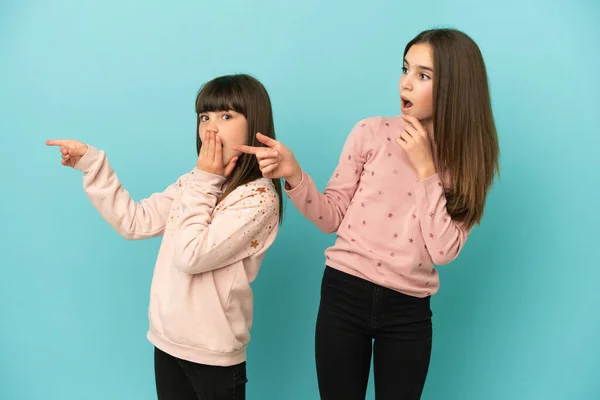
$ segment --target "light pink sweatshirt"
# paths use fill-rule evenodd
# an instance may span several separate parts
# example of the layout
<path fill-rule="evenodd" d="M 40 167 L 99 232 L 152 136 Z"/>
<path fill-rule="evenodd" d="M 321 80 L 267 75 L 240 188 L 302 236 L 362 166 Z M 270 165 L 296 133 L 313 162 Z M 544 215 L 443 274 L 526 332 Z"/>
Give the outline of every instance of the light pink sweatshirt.
<path fill-rule="evenodd" d="M 452 220 L 447 211 L 444 190 L 444 183 L 438 174 L 420 182 L 405 152 L 396 142 L 405 123 L 400 117 L 372 117 L 359 122 L 352 130 L 344 146 L 339 163 L 324 192 L 320 193 L 309 175 L 304 172 L 301 184 L 290 190 L 286 187 L 286 193 L 301 213 L 325 233 L 336 232 L 337 237 L 334 245 L 326 250 L 326 264 L 347 273 L 412 296 L 423 297 L 433 295 L 439 288 L 438 274 L 434 266 L 448 263 L 456 258 L 464 245 L 469 233 L 461 224 Z"/>
<path fill-rule="evenodd" d="M 229 366 L 245 361 L 253 314 L 253 296 L 250 285 L 256 277 L 265 252 L 273 242 L 278 230 L 278 196 L 271 181 L 267 179 L 260 179 L 236 189 L 217 206 L 217 198 L 221 194 L 225 178 L 195 169 L 182 176 L 165 190 L 136 203 L 121 185 L 104 152 L 91 147 L 74 168 L 84 171 L 83 184 L 86 193 L 103 218 L 121 235 L 133 241 L 163 235 L 155 267 L 150 294 L 148 339 L 152 344 L 175 357 L 206 365 Z"/>

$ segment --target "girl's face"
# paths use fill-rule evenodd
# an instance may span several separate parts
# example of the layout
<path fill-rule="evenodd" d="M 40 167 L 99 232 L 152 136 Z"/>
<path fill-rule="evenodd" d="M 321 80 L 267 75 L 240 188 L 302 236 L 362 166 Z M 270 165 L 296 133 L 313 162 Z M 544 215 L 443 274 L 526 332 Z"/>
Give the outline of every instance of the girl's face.
<path fill-rule="evenodd" d="M 238 156 L 242 153 L 233 151 L 232 147 L 238 145 L 246 145 L 248 128 L 246 118 L 241 114 L 234 111 L 219 111 L 217 112 L 211 112 L 201 113 L 198 131 L 201 141 L 204 141 L 206 132 L 211 132 L 220 137 L 223 149 L 223 163 L 226 165 L 234 156 Z"/>
<path fill-rule="evenodd" d="M 433 117 L 433 81 L 434 73 L 431 47 L 426 43 L 413 45 L 406 54 L 402 71 L 402 75 L 399 82 L 399 88 L 401 100 L 401 109 L 403 114 L 411 115 L 416 118 L 425 125 L 431 122 Z"/>

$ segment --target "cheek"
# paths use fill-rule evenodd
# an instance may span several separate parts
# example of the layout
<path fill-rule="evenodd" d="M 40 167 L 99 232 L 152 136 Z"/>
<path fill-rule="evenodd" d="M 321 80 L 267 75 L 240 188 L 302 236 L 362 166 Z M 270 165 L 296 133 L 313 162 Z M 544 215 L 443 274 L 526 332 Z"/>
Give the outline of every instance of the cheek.
<path fill-rule="evenodd" d="M 232 134 L 226 135 L 221 135 L 224 145 L 225 150 L 230 150 L 234 146 L 247 144 L 246 135 L 245 131 L 243 135 Z"/>
<path fill-rule="evenodd" d="M 246 145 L 247 143 L 247 125 L 244 123 L 236 127 L 236 129 L 230 132 L 230 139 L 232 143 L 232 145 Z"/>
<path fill-rule="evenodd" d="M 236 145 L 246 145 L 247 143 L 247 132 L 243 132 L 237 135 L 236 136 L 234 139 Z"/>
<path fill-rule="evenodd" d="M 240 133 L 236 131 L 231 131 L 227 132 L 221 132 L 220 135 L 223 141 L 223 156 L 228 160 L 235 155 L 239 156 L 243 153 L 239 152 L 233 151 L 232 147 L 239 145 L 245 145 L 247 141 L 246 138 L 247 133 L 245 132 Z"/>
<path fill-rule="evenodd" d="M 421 92 L 420 93 L 421 104 L 428 107 L 432 107 L 433 101 L 433 97 L 432 88 L 428 86 L 424 87 L 423 87 Z"/>
<path fill-rule="evenodd" d="M 431 80 L 427 86 L 426 97 L 431 105 L 433 102 L 433 82 L 432 84 Z"/>

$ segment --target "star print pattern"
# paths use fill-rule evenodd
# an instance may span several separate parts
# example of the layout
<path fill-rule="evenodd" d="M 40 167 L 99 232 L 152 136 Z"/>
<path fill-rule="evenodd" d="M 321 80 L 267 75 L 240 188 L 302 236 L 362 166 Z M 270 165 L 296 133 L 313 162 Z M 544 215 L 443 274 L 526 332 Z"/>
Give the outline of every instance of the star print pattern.
<path fill-rule="evenodd" d="M 176 245 L 176 252 L 180 254 L 180 261 L 190 273 L 200 273 L 234 261 L 250 257 L 261 248 L 261 243 L 265 242 L 268 236 L 278 224 L 278 204 L 277 195 L 269 180 L 263 179 L 239 186 L 211 211 L 210 202 L 216 202 L 218 193 L 212 194 L 204 174 L 204 178 L 196 178 L 196 184 L 189 185 L 181 195 L 182 209 L 186 210 L 167 230 L 178 242 L 186 244 L 180 247 Z"/>
<path fill-rule="evenodd" d="M 345 143 L 337 166 L 323 193 L 319 193 L 311 177 L 305 171 L 299 187 L 286 191 L 291 200 L 305 216 L 325 233 L 337 232 L 337 240 L 333 247 L 326 251 L 329 265 L 357 269 L 357 273 L 389 287 L 419 296 L 426 296 L 425 282 L 429 281 L 429 291 L 437 290 L 437 273 L 433 265 L 441 265 L 452 261 L 460 252 L 468 235 L 461 225 L 451 219 L 445 208 L 444 184 L 438 174 L 419 182 L 415 171 L 401 147 L 390 139 L 398 135 L 404 123 L 400 118 L 373 117 L 360 122 L 353 128 Z M 377 272 L 368 270 L 367 265 L 377 266 Z M 401 273 L 406 279 L 398 279 Z M 345 251 L 335 251 L 339 248 Z"/>

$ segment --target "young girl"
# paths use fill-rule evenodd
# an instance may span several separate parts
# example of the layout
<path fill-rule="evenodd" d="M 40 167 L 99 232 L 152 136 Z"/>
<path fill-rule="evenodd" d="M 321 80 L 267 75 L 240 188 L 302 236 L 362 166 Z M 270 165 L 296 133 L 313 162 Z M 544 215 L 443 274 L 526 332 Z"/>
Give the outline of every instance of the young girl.
<path fill-rule="evenodd" d="M 159 400 L 168 399 L 236 400 L 245 398 L 246 370 L 246 354 L 253 313 L 253 297 L 250 285 L 256 277 L 264 254 L 276 237 L 282 209 L 281 186 L 280 180 L 263 178 L 256 158 L 232 150 L 232 146 L 245 144 L 259 145 L 254 134 L 261 132 L 267 137 L 274 139 L 275 135 L 270 99 L 263 85 L 255 79 L 246 75 L 221 76 L 209 82 L 200 90 L 196 100 L 197 124 L 196 134 L 198 158 L 196 166 L 163 191 L 136 203 L 121 185 L 104 152 L 75 140 L 51 140 L 46 144 L 61 147 L 62 164 L 83 171 L 83 186 L 91 201 L 106 221 L 126 239 L 137 240 L 163 235 L 152 281 L 149 310 L 150 325 L 148 338 L 155 347 L 155 375 Z"/>
<path fill-rule="evenodd" d="M 285 191 L 300 212 L 324 232 L 337 234 L 335 245 L 326 251 L 326 263 L 316 328 L 316 362 L 321 398 L 325 400 L 352 400 L 365 398 L 371 360 L 373 354 L 376 399 L 418 399 L 421 395 L 429 366 L 432 338 L 430 298 L 439 288 L 438 274 L 434 266 L 449 263 L 459 255 L 473 226 L 481 221 L 488 191 L 499 168 L 499 148 L 490 102 L 485 66 L 477 45 L 461 31 L 442 29 L 422 32 L 405 46 L 403 71 L 399 83 L 402 115 L 394 117 L 373 117 L 362 120 L 353 129 L 346 142 L 338 165 L 323 194 L 319 193 L 310 176 L 301 169 L 292 152 L 280 142 L 258 134 L 259 140 L 271 148 L 235 147 L 258 158 L 264 177 L 286 179 Z"/>

